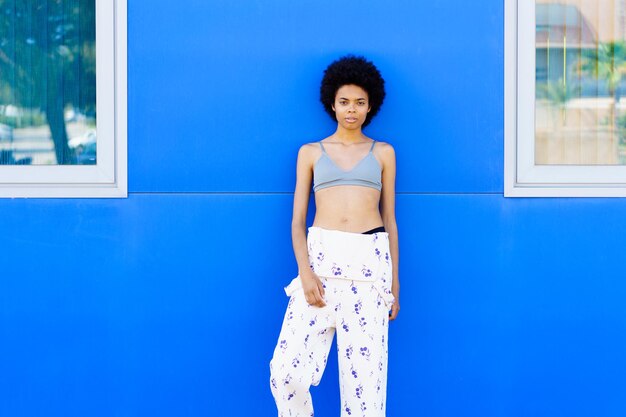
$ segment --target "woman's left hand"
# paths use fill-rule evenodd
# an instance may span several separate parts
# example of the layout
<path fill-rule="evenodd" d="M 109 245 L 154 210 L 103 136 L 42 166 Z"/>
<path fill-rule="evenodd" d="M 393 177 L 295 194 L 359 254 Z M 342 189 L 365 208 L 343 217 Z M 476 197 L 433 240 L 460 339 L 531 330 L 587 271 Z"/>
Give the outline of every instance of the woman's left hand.
<path fill-rule="evenodd" d="M 391 307 L 390 315 L 389 316 L 389 320 L 395 320 L 400 310 L 399 298 L 397 296 L 394 302 Z"/>

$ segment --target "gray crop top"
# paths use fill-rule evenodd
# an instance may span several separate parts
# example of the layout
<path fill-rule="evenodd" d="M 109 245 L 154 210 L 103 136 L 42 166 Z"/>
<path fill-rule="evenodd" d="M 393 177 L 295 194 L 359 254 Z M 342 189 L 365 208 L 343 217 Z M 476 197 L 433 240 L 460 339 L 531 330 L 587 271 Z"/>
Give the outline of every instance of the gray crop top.
<path fill-rule="evenodd" d="M 381 176 L 381 167 L 373 153 L 373 149 L 376 141 L 373 141 L 372 145 L 368 154 L 362 159 L 350 170 L 346 171 L 337 166 L 328 155 L 325 150 L 323 145 L 320 140 L 319 144 L 322 150 L 322 155 L 316 162 L 314 166 L 314 171 L 313 188 L 314 192 L 324 188 L 342 185 L 353 185 L 364 186 L 374 188 L 380 191 L 382 189 Z"/>

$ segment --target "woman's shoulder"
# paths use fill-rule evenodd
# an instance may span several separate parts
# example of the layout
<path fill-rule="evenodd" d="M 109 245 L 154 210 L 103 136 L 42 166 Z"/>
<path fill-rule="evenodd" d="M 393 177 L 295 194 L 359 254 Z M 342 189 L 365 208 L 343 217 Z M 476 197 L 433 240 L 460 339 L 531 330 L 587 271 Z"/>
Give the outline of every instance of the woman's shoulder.
<path fill-rule="evenodd" d="M 316 142 L 309 142 L 305 143 L 300 146 L 300 150 L 307 152 L 313 149 L 319 149 L 320 147 L 320 142 L 318 141 L 314 141 Z"/>
<path fill-rule="evenodd" d="M 299 151 L 301 153 L 307 154 L 316 153 L 320 151 L 321 149 L 319 140 L 315 142 L 309 142 L 305 143 L 300 146 Z"/>
<path fill-rule="evenodd" d="M 382 165 L 384 167 L 395 166 L 395 151 L 393 147 L 390 143 L 376 140 L 373 151 L 373 153 Z"/>
<path fill-rule="evenodd" d="M 330 138 L 331 137 L 326 137 L 322 139 L 317 141 L 309 142 L 305 143 L 300 146 L 300 151 L 303 152 L 307 153 L 311 153 L 314 155 L 318 155 L 319 157 L 319 154 L 322 150 L 322 142 Z"/>
<path fill-rule="evenodd" d="M 393 155 L 395 151 L 392 144 L 389 143 L 384 141 L 375 140 L 375 145 L 374 150 L 380 152 L 380 154 L 384 154 Z"/>
<path fill-rule="evenodd" d="M 380 148 L 392 147 L 392 145 L 388 142 L 381 140 L 369 137 L 368 139 L 370 139 L 375 142 L 375 147 Z"/>
<path fill-rule="evenodd" d="M 321 150 L 320 141 L 313 142 L 309 142 L 305 143 L 300 146 L 298 154 L 298 158 L 299 158 L 311 161 L 315 161 L 321 155 Z"/>

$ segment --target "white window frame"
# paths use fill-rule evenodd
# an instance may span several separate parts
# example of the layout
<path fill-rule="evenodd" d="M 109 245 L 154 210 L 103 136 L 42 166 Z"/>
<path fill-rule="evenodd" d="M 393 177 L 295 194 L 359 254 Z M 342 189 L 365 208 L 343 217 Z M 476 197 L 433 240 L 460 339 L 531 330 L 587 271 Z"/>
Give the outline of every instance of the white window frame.
<path fill-rule="evenodd" d="M 626 197 L 626 166 L 600 165 L 534 165 L 535 144 L 535 0 L 505 0 L 504 67 L 505 112 L 504 117 L 505 154 L 504 163 L 504 197 Z"/>
<path fill-rule="evenodd" d="M 65 197 L 69 198 L 76 197 L 100 198 L 105 197 L 128 197 L 127 186 L 127 0 L 96 0 L 96 95 L 97 117 L 96 123 L 97 139 L 97 165 L 4 165 L 0 166 L 0 197 Z"/>

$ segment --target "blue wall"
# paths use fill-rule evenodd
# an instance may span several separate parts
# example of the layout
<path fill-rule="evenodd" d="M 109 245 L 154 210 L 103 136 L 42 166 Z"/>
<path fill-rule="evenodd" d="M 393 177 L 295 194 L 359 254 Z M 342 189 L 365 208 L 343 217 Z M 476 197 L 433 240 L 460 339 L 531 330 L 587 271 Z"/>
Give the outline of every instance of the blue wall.
<path fill-rule="evenodd" d="M 366 134 L 393 143 L 398 157 L 397 204 L 401 257 L 402 311 L 390 330 L 389 417 L 626 416 L 626 283 L 624 278 L 626 203 L 623 199 L 504 199 L 503 193 L 503 2 L 431 1 L 300 1 L 138 0 L 129 2 L 129 198 L 124 200 L 1 200 L 0 209 L 0 416 L 275 416 L 268 367 L 287 301 L 282 289 L 296 273 L 289 234 L 296 151 L 301 143 L 320 139 L 334 130 L 316 97 L 322 70 L 330 61 L 347 52 L 365 54 L 378 65 L 388 82 L 388 100 Z M 312 389 L 319 416 L 339 415 L 336 357 L 332 356 L 321 385 Z"/>

